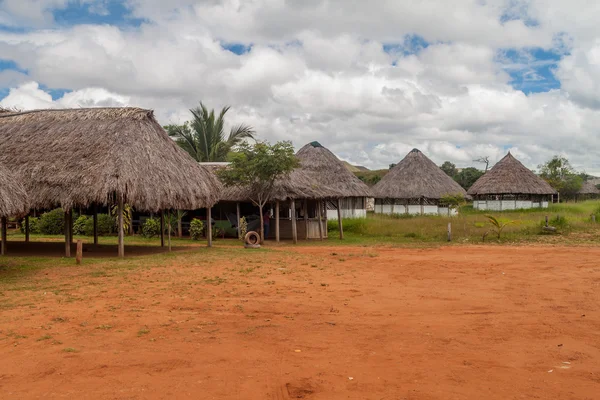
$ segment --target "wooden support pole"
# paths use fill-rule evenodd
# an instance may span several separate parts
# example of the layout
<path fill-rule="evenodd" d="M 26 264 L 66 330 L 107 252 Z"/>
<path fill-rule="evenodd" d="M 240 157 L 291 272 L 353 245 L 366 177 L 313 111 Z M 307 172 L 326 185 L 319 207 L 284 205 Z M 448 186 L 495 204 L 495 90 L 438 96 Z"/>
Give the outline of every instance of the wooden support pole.
<path fill-rule="evenodd" d="M 172 219 L 170 215 L 169 217 L 167 226 L 167 230 L 168 242 L 167 240 L 168 246 L 168 251 L 170 252 L 172 251 L 171 240 L 171 235 L 172 225 L 171 227 Z"/>
<path fill-rule="evenodd" d="M 241 217 L 240 204 L 238 201 L 236 204 L 237 222 L 237 233 L 238 239 L 242 239 L 241 236 L 241 232 L 240 223 Z"/>
<path fill-rule="evenodd" d="M 423 215 L 424 213 L 424 199 L 422 196 L 420 199 L 420 214 Z"/>
<path fill-rule="evenodd" d="M 548 227 L 549 225 L 549 219 L 547 215 L 545 217 L 545 226 Z"/>
<path fill-rule="evenodd" d="M 69 224 L 70 226 L 69 220 L 70 210 L 66 210 L 64 213 L 64 223 L 65 245 L 65 257 L 70 257 L 71 255 L 71 243 L 69 235 L 70 231 Z"/>
<path fill-rule="evenodd" d="M 82 261 L 83 251 L 83 244 L 82 240 L 77 240 L 76 255 L 76 264 L 79 265 L 80 265 Z"/>
<path fill-rule="evenodd" d="M 30 227 L 29 214 L 25 216 L 25 241 L 27 244 L 30 240 Z"/>
<path fill-rule="evenodd" d="M 6 255 L 7 247 L 7 217 L 1 217 L 0 221 L 1 229 L 0 227 L 1 232 L 1 236 L 0 253 L 2 256 Z"/>
<path fill-rule="evenodd" d="M 338 223 L 340 237 L 340 241 L 344 239 L 343 228 L 342 218 L 341 205 L 341 199 L 338 199 L 337 203 Z"/>
<path fill-rule="evenodd" d="M 206 230 L 207 234 L 207 245 L 208 247 L 212 247 L 212 224 L 211 207 L 207 207 L 207 226 Z"/>
<path fill-rule="evenodd" d="M 596 215 L 594 214 L 592 214 L 591 217 L 593 223 L 596 223 Z"/>
<path fill-rule="evenodd" d="M 71 211 L 69 214 L 69 238 L 70 244 L 73 244 L 74 240 L 73 235 L 73 212 L 74 212 L 72 208 Z"/>
<path fill-rule="evenodd" d="M 449 243 L 451 240 L 451 224 L 449 221 L 447 229 L 447 239 Z"/>
<path fill-rule="evenodd" d="M 317 214 L 318 222 L 319 234 L 319 238 L 322 242 L 323 238 L 323 234 L 322 217 L 322 203 L 323 202 L 319 201 L 317 203 Z"/>
<path fill-rule="evenodd" d="M 164 212 L 162 209 L 160 212 L 160 235 L 161 247 L 163 247 L 165 246 L 164 237 Z"/>
<path fill-rule="evenodd" d="M 93 215 L 93 235 L 94 245 L 98 245 L 98 208 L 97 204 L 94 204 Z"/>
<path fill-rule="evenodd" d="M 181 210 L 178 210 L 177 213 L 177 225 L 178 223 L 177 230 L 178 238 L 180 238 L 180 240 L 183 236 L 182 219 L 183 214 Z"/>
<path fill-rule="evenodd" d="M 308 200 L 306 199 L 304 199 L 303 204 L 304 223 L 305 229 L 305 240 L 308 240 L 309 236 L 308 221 Z"/>
<path fill-rule="evenodd" d="M 124 231 L 123 214 L 124 208 L 122 195 L 119 195 L 118 202 L 118 256 L 122 259 L 124 256 Z"/>
<path fill-rule="evenodd" d="M 296 216 L 295 199 L 291 199 L 291 217 L 292 229 L 293 243 L 297 245 L 297 231 Z"/>
<path fill-rule="evenodd" d="M 276 242 L 279 243 L 280 241 L 280 204 L 279 200 L 276 201 L 275 212 L 275 228 Z"/>

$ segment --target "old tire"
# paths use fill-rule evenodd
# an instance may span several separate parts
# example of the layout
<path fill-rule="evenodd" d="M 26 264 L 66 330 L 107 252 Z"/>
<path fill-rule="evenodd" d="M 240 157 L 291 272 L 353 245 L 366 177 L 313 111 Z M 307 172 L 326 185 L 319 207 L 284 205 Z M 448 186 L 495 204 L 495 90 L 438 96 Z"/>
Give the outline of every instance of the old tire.
<path fill-rule="evenodd" d="M 246 245 L 259 245 L 260 243 L 260 236 L 257 232 L 253 231 L 250 231 L 245 235 L 244 240 Z"/>

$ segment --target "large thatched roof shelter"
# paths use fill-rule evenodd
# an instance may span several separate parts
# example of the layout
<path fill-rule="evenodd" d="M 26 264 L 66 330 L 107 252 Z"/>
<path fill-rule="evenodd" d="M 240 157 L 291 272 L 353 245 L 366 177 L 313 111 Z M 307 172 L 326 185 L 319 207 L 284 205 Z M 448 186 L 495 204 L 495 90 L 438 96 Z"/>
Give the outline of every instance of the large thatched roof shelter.
<path fill-rule="evenodd" d="M 336 157 L 331 151 L 324 147 L 318 142 L 314 141 L 303 146 L 296 154 L 300 162 L 302 170 L 306 171 L 312 180 L 328 190 L 333 190 L 340 193 L 339 198 L 327 202 L 327 215 L 328 219 L 338 219 L 338 214 L 337 210 L 339 201 L 340 214 L 344 218 L 366 217 L 366 198 L 370 196 L 370 191 L 367 185 L 363 182 L 355 175 L 347 169 L 343 162 Z"/>
<path fill-rule="evenodd" d="M 597 186 L 599 182 L 596 180 L 588 180 L 584 182 L 583 183 L 581 188 L 578 192 L 579 195 L 593 196 L 597 196 L 600 195 L 600 190 Z"/>
<path fill-rule="evenodd" d="M 526 167 L 509 152 L 508 154 L 475 182 L 468 192 L 474 199 L 474 209 L 488 209 L 497 211 L 528 208 L 547 207 L 549 201 L 552 201 L 552 196 L 557 193 L 549 184 Z"/>
<path fill-rule="evenodd" d="M 29 194 L 30 207 L 40 209 L 60 206 L 67 211 L 74 207 L 127 203 L 136 209 L 154 212 L 165 209 L 192 209 L 211 206 L 218 201 L 221 188 L 219 181 L 208 171 L 197 163 L 170 138 L 153 116 L 153 111 L 137 108 L 92 108 L 82 109 L 42 110 L 0 113 L 0 161 L 9 164 Z"/>
<path fill-rule="evenodd" d="M 0 163 L 0 229 L 1 233 L 0 238 L 1 242 L 0 247 L 0 255 L 4 255 L 6 252 L 7 226 L 7 217 L 17 216 L 21 216 L 27 213 L 29 208 L 28 204 L 27 195 L 24 188 L 12 173 Z"/>
<path fill-rule="evenodd" d="M 392 168 L 371 190 L 375 199 L 375 213 L 437 214 L 450 212 L 447 208 L 440 207 L 439 200 L 446 195 L 462 195 L 467 197 L 466 191 L 450 177 L 446 174 L 432 161 L 416 148 L 407 154 L 405 158 Z"/>

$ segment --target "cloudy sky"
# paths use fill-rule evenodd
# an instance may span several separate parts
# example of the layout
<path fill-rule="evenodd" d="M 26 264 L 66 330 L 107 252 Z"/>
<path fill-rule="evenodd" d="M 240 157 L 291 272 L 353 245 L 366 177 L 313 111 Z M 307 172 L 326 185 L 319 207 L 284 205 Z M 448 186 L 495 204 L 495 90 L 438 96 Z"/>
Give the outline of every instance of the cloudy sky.
<path fill-rule="evenodd" d="M 494 163 L 510 150 L 532 169 L 555 154 L 565 154 L 576 168 L 600 175 L 600 2 L 593 0 L 405 0 L 9 0 L 0 0 L 0 106 L 26 108 L 110 106 L 140 106 L 154 109 L 162 124 L 182 122 L 199 101 L 216 108 L 231 104 L 230 123 L 244 122 L 254 126 L 261 138 L 271 141 L 292 140 L 297 147 L 316 139 L 347 161 L 372 168 L 383 167 L 402 158 L 410 149 L 417 147 L 439 164 L 448 159 L 461 167 L 474 165 L 472 159 L 487 155 Z"/>

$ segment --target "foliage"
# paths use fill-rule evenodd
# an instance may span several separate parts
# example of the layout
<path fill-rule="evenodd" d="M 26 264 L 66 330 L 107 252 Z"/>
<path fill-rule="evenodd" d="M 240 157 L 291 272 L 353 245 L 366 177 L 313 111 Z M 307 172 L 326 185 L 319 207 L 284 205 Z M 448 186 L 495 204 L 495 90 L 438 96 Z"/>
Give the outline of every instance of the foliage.
<path fill-rule="evenodd" d="M 225 136 L 225 116 L 231 107 L 225 106 L 216 117 L 214 109 L 209 111 L 201 101 L 199 106 L 190 110 L 193 117 L 192 121 L 187 122 L 180 126 L 174 125 L 164 126 L 171 137 L 175 138 L 178 144 L 192 156 L 196 161 L 203 162 L 207 162 L 226 161 L 229 153 L 237 146 L 244 142 L 245 139 L 254 139 L 254 131 L 252 127 L 242 124 L 232 127 L 227 138 Z"/>
<path fill-rule="evenodd" d="M 123 229 L 125 234 L 130 232 L 130 228 L 132 223 L 132 215 L 133 209 L 129 204 L 124 204 L 123 211 Z M 113 218 L 116 227 L 118 223 L 118 206 L 114 205 L 111 209 L 111 215 Z M 114 230 L 118 232 L 118 227 Z"/>
<path fill-rule="evenodd" d="M 457 174 L 457 172 L 456 165 L 452 163 L 449 161 L 445 161 L 440 167 L 448 176 L 453 177 Z"/>
<path fill-rule="evenodd" d="M 64 216 L 64 212 L 62 208 L 58 208 L 42 214 L 39 220 L 39 229 L 40 233 L 50 235 L 56 235 L 63 234 L 65 225 Z"/>
<path fill-rule="evenodd" d="M 267 202 L 271 200 L 273 187 L 277 179 L 284 178 L 292 172 L 299 164 L 294 152 L 293 144 L 288 141 L 271 144 L 264 142 L 260 142 L 251 146 L 246 143 L 239 144 L 238 151 L 232 158 L 229 168 L 220 170 L 218 174 L 225 185 L 230 186 L 238 185 L 251 188 L 250 198 L 260 211 L 260 227 L 261 237 L 264 241 L 263 209 Z"/>
<path fill-rule="evenodd" d="M 147 219 L 146 219 L 142 226 L 142 236 L 146 238 L 150 238 L 155 237 L 160 235 L 160 221 L 157 219 L 153 218 L 149 218 Z"/>
<path fill-rule="evenodd" d="M 443 196 L 440 200 L 440 205 L 448 207 L 451 211 L 455 210 L 459 211 L 462 206 L 466 205 L 466 199 L 462 194 L 458 193 L 456 194 L 448 194 Z"/>
<path fill-rule="evenodd" d="M 241 217 L 239 223 L 239 229 L 240 235 L 239 239 L 243 241 L 248 231 L 248 226 L 245 215 L 244 217 Z"/>
<path fill-rule="evenodd" d="M 358 234 L 365 234 L 367 230 L 367 218 L 351 218 L 343 220 L 343 231 Z M 334 220 L 327 220 L 327 227 L 328 231 L 334 232 L 339 230 L 338 221 Z"/>
<path fill-rule="evenodd" d="M 171 234 L 175 234 L 177 225 L 178 223 L 178 212 L 176 211 L 166 211 L 164 214 L 164 229 L 167 234 L 170 232 Z"/>
<path fill-rule="evenodd" d="M 85 215 L 81 215 L 74 221 L 73 226 L 73 231 L 74 235 L 84 235 L 85 233 L 85 228 L 87 221 L 89 218 Z"/>
<path fill-rule="evenodd" d="M 556 190 L 560 193 L 562 198 L 573 198 L 581 188 L 583 183 L 583 178 L 576 173 L 568 160 L 564 157 L 556 155 L 544 164 L 537 166 L 540 170 L 540 176 L 545 180 Z"/>
<path fill-rule="evenodd" d="M 373 171 L 358 171 L 354 173 L 359 179 L 369 186 L 373 186 L 378 183 L 389 170 L 377 170 Z"/>
<path fill-rule="evenodd" d="M 42 232 L 40 232 L 39 223 L 39 218 L 33 217 L 29 217 L 29 230 L 30 234 L 38 234 Z M 20 229 L 21 233 L 25 234 L 25 219 L 23 219 L 20 224 Z"/>
<path fill-rule="evenodd" d="M 390 165 L 389 163 L 389 168 L 387 169 L 391 169 L 393 168 L 398 164 L 395 163 L 391 163 Z"/>
<path fill-rule="evenodd" d="M 192 240 L 200 240 L 200 239 L 204 234 L 204 223 L 202 220 L 194 218 L 190 223 L 190 230 L 189 228 L 190 235 Z"/>
<path fill-rule="evenodd" d="M 498 239 L 502 238 L 501 237 L 502 232 L 507 225 L 514 224 L 518 222 L 516 221 L 506 221 L 498 219 L 493 216 L 489 215 L 484 216 L 488 219 L 488 223 L 491 227 L 491 231 L 495 233 L 496 234 Z M 485 238 L 489 232 L 488 230 L 483 236 L 483 240 L 485 240 Z"/>
<path fill-rule="evenodd" d="M 105 214 L 97 214 L 97 232 L 99 236 L 103 236 L 112 234 L 116 231 L 115 226 L 115 221 L 111 215 Z M 87 236 L 93 236 L 93 218 L 89 218 L 85 221 L 84 230 L 84 234 Z"/>
<path fill-rule="evenodd" d="M 542 233 L 548 234 L 549 233 L 561 233 L 570 230 L 570 225 L 568 220 L 565 216 L 557 215 L 554 217 L 549 219 L 548 226 L 555 228 L 556 230 L 555 232 L 544 230 L 545 226 L 546 226 L 545 219 L 541 221 L 539 225 L 542 230 Z"/>
<path fill-rule="evenodd" d="M 468 190 L 484 173 L 484 172 L 473 167 L 464 168 L 453 176 L 453 179 L 466 190 Z"/>

